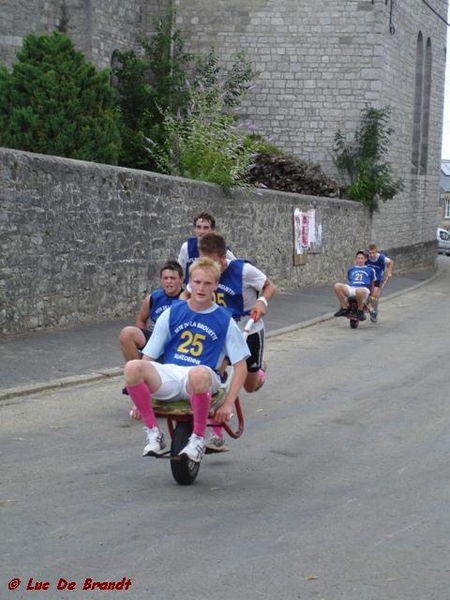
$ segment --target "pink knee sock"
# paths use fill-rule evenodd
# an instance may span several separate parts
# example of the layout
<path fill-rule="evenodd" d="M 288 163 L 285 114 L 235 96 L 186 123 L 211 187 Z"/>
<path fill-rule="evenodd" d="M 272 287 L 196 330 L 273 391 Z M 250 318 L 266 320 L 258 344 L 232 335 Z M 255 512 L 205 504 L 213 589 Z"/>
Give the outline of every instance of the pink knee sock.
<path fill-rule="evenodd" d="M 191 394 L 190 401 L 194 416 L 193 433 L 201 437 L 205 437 L 205 431 L 211 403 L 211 394 L 208 392 L 200 394 Z"/>
<path fill-rule="evenodd" d="M 127 386 L 128 393 L 140 414 L 143 422 L 149 428 L 157 427 L 158 423 L 153 410 L 150 391 L 148 387 L 145 383 L 143 383 L 133 386 Z"/>

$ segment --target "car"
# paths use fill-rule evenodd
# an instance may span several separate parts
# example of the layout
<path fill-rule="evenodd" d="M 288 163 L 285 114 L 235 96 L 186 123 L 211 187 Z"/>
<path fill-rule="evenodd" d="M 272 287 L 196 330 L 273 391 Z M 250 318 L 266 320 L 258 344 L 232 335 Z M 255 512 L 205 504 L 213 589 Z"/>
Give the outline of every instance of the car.
<path fill-rule="evenodd" d="M 450 233 L 448 230 L 441 228 L 437 228 L 437 246 L 439 254 L 445 254 L 450 257 Z"/>

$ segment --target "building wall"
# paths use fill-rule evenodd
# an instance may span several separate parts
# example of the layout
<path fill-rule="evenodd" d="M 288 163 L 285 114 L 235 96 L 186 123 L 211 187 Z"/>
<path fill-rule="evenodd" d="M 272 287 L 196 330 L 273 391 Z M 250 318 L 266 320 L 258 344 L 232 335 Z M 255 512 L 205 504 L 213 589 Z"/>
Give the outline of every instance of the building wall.
<path fill-rule="evenodd" d="M 405 188 L 402 194 L 385 204 L 379 213 L 375 213 L 373 222 L 374 236 L 383 243 L 395 237 L 401 245 L 407 244 L 407 239 L 424 240 L 434 238 L 439 214 L 439 189 L 444 91 L 446 40 L 446 25 L 420 0 L 405 3 L 395 2 L 391 19 L 395 32 L 383 36 L 381 59 L 381 77 L 380 100 L 392 107 L 393 144 L 390 154 L 396 172 L 404 178 Z M 413 173 L 412 162 L 413 133 L 417 118 L 414 110 L 416 70 L 417 62 L 416 54 L 419 31 L 425 44 L 430 41 L 431 47 L 430 113 L 428 139 L 428 165 L 425 173 Z M 439 14 L 445 16 L 441 2 L 427 2 Z"/>
<path fill-rule="evenodd" d="M 203 0 L 191 4 L 176 0 L 179 27 L 190 42 L 190 50 L 200 53 L 214 44 L 224 61 L 231 61 L 237 49 L 244 48 L 260 74 L 254 90 L 247 97 L 244 117 L 252 121 L 257 130 L 288 151 L 319 164 L 330 175 L 335 173 L 332 157 L 334 135 L 340 128 L 351 139 L 359 122 L 362 109 L 367 105 L 391 108 L 392 145 L 388 159 L 393 165 L 396 176 L 404 178 L 405 190 L 373 215 L 372 238 L 382 245 L 405 245 L 411 240 L 424 241 L 434 237 L 439 210 L 439 179 L 444 87 L 446 26 L 431 9 L 442 15 L 444 8 L 440 0 L 430 0 L 429 7 L 421 0 L 393 3 L 383 0 L 335 0 L 331 3 L 319 3 L 315 0 L 250 0 L 243 5 L 237 0 L 218 0 L 213 3 Z M 417 39 L 419 32 L 431 43 L 432 66 L 428 158 L 428 171 L 420 175 L 411 174 L 411 157 L 413 138 Z"/>
<path fill-rule="evenodd" d="M 315 0 L 286 0 L 282 1 L 252 0 L 243 3 L 238 0 L 218 0 L 213 3 L 203 0 L 193 3 L 176 0 L 179 27 L 189 41 L 189 48 L 195 52 L 201 52 L 213 45 L 220 50 L 220 58 L 230 63 L 239 48 L 244 49 L 260 74 L 245 104 L 248 116 L 261 133 L 271 137 L 288 151 L 327 166 L 331 164 L 330 150 L 337 127 L 353 130 L 363 104 L 379 100 L 381 71 L 377 62 L 380 52 L 380 40 L 377 34 L 382 16 L 378 7 L 370 2 L 360 2 L 341 0 L 320 4 Z"/>
<path fill-rule="evenodd" d="M 177 25 L 187 43 L 187 49 L 199 54 L 214 46 L 220 59 L 228 65 L 238 50 L 245 50 L 259 74 L 256 85 L 245 99 L 242 116 L 253 123 L 257 130 L 288 151 L 300 157 L 320 164 L 326 173 L 334 175 L 332 152 L 334 135 L 340 128 L 352 139 L 362 111 L 367 104 L 379 107 L 389 106 L 392 111 L 391 123 L 394 129 L 389 157 L 396 175 L 404 178 L 405 191 L 381 206 L 369 220 L 370 238 L 384 248 L 408 248 L 424 247 L 435 241 L 435 230 L 439 217 L 439 179 L 444 86 L 446 25 L 436 16 L 444 11 L 442 0 L 395 2 L 391 0 L 334 0 L 325 4 L 312 0 L 225 0 L 185 2 L 178 0 L 111 0 L 107 3 L 96 0 L 37 0 L 31 3 L 24 0 L 2 0 L 0 18 L 0 59 L 10 64 L 23 36 L 30 31 L 50 31 L 63 24 L 79 48 L 100 68 L 108 67 L 115 48 L 134 47 L 141 36 L 151 32 L 153 16 L 163 15 L 172 2 L 177 11 Z M 418 123 L 416 112 L 417 86 L 417 43 L 419 32 L 431 49 L 428 144 L 428 163 L 425 172 L 413 173 L 412 154 L 414 130 Z M 181 214 L 187 217 L 192 207 L 184 207 Z M 297 283 L 290 273 L 285 279 Z M 246 213 L 242 209 L 235 206 L 237 214 Z M 347 225 L 347 236 L 352 227 L 351 220 Z M 336 252 L 343 249 L 337 240 Z M 136 174 L 137 180 L 148 175 Z"/>
<path fill-rule="evenodd" d="M 430 135 L 433 145 L 429 163 L 440 151 L 444 80 L 446 26 L 422 0 L 392 3 L 388 0 L 337 0 L 321 4 L 314 0 L 225 0 L 185 2 L 178 0 L 112 0 L 107 3 L 96 0 L 2 0 L 0 24 L 0 60 L 10 65 L 24 35 L 31 31 L 48 32 L 63 24 L 79 48 L 100 68 L 108 68 L 115 48 L 135 47 L 141 37 L 151 34 L 153 18 L 164 14 L 172 3 L 177 13 L 177 26 L 181 31 L 189 49 L 196 53 L 206 52 L 214 45 L 223 63 L 230 63 L 238 50 L 245 50 L 259 73 L 255 88 L 248 96 L 244 106 L 244 113 L 264 135 L 269 136 L 287 151 L 321 164 L 328 171 L 333 169 L 331 150 L 337 128 L 353 133 L 362 109 L 367 104 L 392 106 L 397 145 L 393 152 L 397 166 L 403 170 L 410 154 L 413 120 L 416 40 L 419 32 L 432 41 L 433 69 L 433 90 Z M 428 4 L 438 13 L 443 13 L 442 0 L 429 0 Z"/>
<path fill-rule="evenodd" d="M 153 18 L 166 14 L 167 0 L 110 0 L 106 2 L 99 0 L 0 0 L 0 61 L 11 67 L 15 60 L 17 51 L 21 48 L 23 37 L 31 32 L 42 33 L 49 33 L 59 28 L 66 31 L 72 38 L 78 49 L 84 53 L 86 58 L 102 69 L 110 67 L 112 54 L 117 49 L 127 49 L 137 47 L 139 40 L 153 31 Z"/>
<path fill-rule="evenodd" d="M 216 216 L 219 230 L 228 240 L 236 254 L 250 260 L 270 277 L 280 289 L 342 280 L 357 248 L 370 242 L 370 214 L 359 203 L 276 192 L 225 194 L 217 186 L 133 170 L 4 149 L 0 149 L 0 335 L 48 328 L 65 327 L 79 323 L 135 314 L 143 297 L 159 284 L 159 268 L 168 259 L 177 258 L 181 244 L 192 232 L 194 214 L 207 210 Z M 293 208 L 316 209 L 316 218 L 322 222 L 322 252 L 307 255 L 307 263 L 296 267 L 293 260 L 294 246 Z M 435 240 L 427 244 L 410 244 L 404 248 L 385 249 L 396 258 L 396 271 L 435 265 Z"/>

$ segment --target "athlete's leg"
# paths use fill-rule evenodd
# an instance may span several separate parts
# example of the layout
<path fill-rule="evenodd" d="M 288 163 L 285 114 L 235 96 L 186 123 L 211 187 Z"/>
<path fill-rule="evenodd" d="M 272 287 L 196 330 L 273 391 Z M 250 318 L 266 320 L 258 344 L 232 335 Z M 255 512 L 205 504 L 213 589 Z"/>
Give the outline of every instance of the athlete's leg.
<path fill-rule="evenodd" d="M 151 401 L 151 393 L 157 391 L 161 386 L 161 378 L 151 361 L 131 360 L 125 366 L 124 373 L 127 390 L 145 425 L 150 428 L 157 426 L 157 421 L 153 409 Z"/>
<path fill-rule="evenodd" d="M 243 388 L 249 393 L 256 391 L 261 388 L 265 381 L 265 373 L 262 367 L 262 359 L 264 347 L 264 329 L 247 336 L 247 344 L 251 354 L 249 358 L 247 358 L 247 369 L 248 373 Z"/>
<path fill-rule="evenodd" d="M 146 343 L 146 337 L 140 328 L 133 326 L 127 326 L 122 329 L 119 336 L 119 340 L 123 356 L 127 362 L 134 359 L 139 359 L 141 355 L 140 349 L 144 347 Z"/>
<path fill-rule="evenodd" d="M 154 455 L 159 455 L 164 452 L 165 444 L 163 435 L 158 426 L 158 422 L 155 415 L 150 395 L 161 387 L 161 379 L 158 372 L 150 361 L 136 360 L 131 360 L 125 366 L 124 373 L 127 390 L 135 406 L 135 414 L 142 418 L 145 426 L 144 430 L 146 434 L 146 442 L 143 452 L 144 456 Z"/>
<path fill-rule="evenodd" d="M 355 294 L 358 305 L 358 310 L 364 310 L 364 307 L 369 295 L 369 291 L 368 288 L 362 287 L 357 287 L 355 291 Z"/>
<path fill-rule="evenodd" d="M 190 368 L 186 389 L 190 397 L 190 401 L 193 413 L 193 430 L 186 446 L 180 451 L 179 455 L 185 455 L 193 461 L 200 462 L 205 450 L 205 431 L 210 410 L 212 393 L 216 387 L 213 380 L 213 372 L 208 367 L 202 366 L 197 366 Z M 217 381 L 217 388 L 219 382 Z"/>
<path fill-rule="evenodd" d="M 378 310 L 379 300 L 381 292 L 381 287 L 377 284 L 374 288 L 372 295 L 369 298 L 369 306 L 370 318 L 372 322 L 377 322 L 378 318 Z"/>
<path fill-rule="evenodd" d="M 211 404 L 212 375 L 210 369 L 202 366 L 198 366 L 190 369 L 186 388 L 190 396 L 190 401 L 193 412 L 193 433 L 200 437 L 204 438 L 206 426 Z"/>
<path fill-rule="evenodd" d="M 348 300 L 348 285 L 346 284 L 340 283 L 336 283 L 334 286 L 334 291 L 339 301 L 341 309 L 346 309 Z"/>

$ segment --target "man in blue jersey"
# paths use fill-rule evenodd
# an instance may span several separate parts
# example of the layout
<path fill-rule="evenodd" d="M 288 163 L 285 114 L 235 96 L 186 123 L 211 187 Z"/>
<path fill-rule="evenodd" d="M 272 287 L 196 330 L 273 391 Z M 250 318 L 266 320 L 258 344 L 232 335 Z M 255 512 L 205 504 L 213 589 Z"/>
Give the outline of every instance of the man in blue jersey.
<path fill-rule="evenodd" d="M 194 229 L 195 235 L 191 237 L 185 242 L 182 245 L 179 253 L 178 260 L 184 271 L 185 275 L 184 283 L 187 284 L 189 276 L 189 267 L 199 255 L 198 243 L 203 236 L 209 233 L 215 232 L 216 226 L 215 218 L 210 213 L 202 212 L 194 217 Z M 234 259 L 235 257 L 229 248 L 227 248 L 227 258 L 230 260 Z"/>
<path fill-rule="evenodd" d="M 276 287 L 263 272 L 247 261 L 239 259 L 229 260 L 226 254 L 226 241 L 220 234 L 211 233 L 204 236 L 199 243 L 200 256 L 213 259 L 220 265 L 221 271 L 220 281 L 215 292 L 215 302 L 231 310 L 233 318 L 238 322 L 245 323 L 251 315 L 255 319 L 255 323 L 247 338 L 247 342 L 251 355 L 247 361 L 248 374 L 243 388 L 249 393 L 258 390 L 264 382 L 265 374 L 261 367 L 264 347 L 264 325 L 262 318 L 266 313 L 268 303 L 276 292 Z M 244 317 L 248 317 L 243 322 Z"/>
<path fill-rule="evenodd" d="M 190 266 L 190 298 L 185 302 L 175 303 L 160 315 L 156 323 L 152 335 L 143 350 L 142 360 L 131 360 L 125 366 L 124 373 L 127 390 L 145 425 L 146 439 L 143 455 L 159 455 L 164 451 L 165 443 L 152 406 L 152 397 L 168 402 L 179 399 L 189 399 L 193 410 L 193 432 L 187 445 L 181 450 L 180 455 L 185 455 L 195 462 L 200 462 L 205 449 L 205 432 L 211 404 L 211 397 L 219 388 L 221 382 L 218 371 L 226 355 L 234 368 L 223 403 L 213 416 L 220 425 L 231 418 L 235 400 L 247 376 L 246 361 L 249 351 L 241 332 L 228 311 L 214 303 L 213 295 L 220 279 L 220 268 L 214 261 L 201 257 Z M 164 365 L 154 361 L 163 353 L 165 357 Z"/>
<path fill-rule="evenodd" d="M 156 289 L 147 296 L 143 301 L 134 326 L 126 326 L 120 331 L 119 339 L 122 353 L 126 361 L 140 358 L 141 351 L 150 337 L 154 325 L 161 313 L 169 307 L 174 301 L 178 299 L 183 290 L 182 286 L 183 276 L 183 270 L 179 263 L 175 261 L 167 261 L 160 270 L 161 287 Z"/>
<path fill-rule="evenodd" d="M 368 246 L 368 258 L 366 264 L 374 269 L 376 274 L 376 279 L 373 291 L 369 299 L 368 305 L 371 322 L 377 322 L 378 318 L 378 305 L 381 292 L 393 274 L 394 260 L 383 253 L 379 252 L 376 244 L 373 243 Z"/>
<path fill-rule="evenodd" d="M 247 359 L 247 374 L 243 388 L 249 393 L 256 391 L 261 388 L 265 381 L 265 369 L 263 365 L 264 337 L 264 326 L 262 318 L 266 313 L 268 302 L 276 292 L 276 288 L 266 275 L 247 261 L 239 259 L 229 260 L 227 256 L 227 246 L 224 237 L 216 233 L 207 233 L 199 240 L 199 251 L 201 257 L 206 257 L 213 260 L 220 266 L 221 272 L 220 280 L 214 295 L 214 299 L 217 304 L 226 308 L 230 311 L 234 320 L 245 325 L 251 315 L 255 319 L 255 323 L 247 337 L 247 343 L 251 354 Z M 213 433 L 207 443 L 207 447 L 211 450 L 219 451 L 224 449 L 223 431 L 212 420 L 211 424 Z M 181 297 L 189 297 L 190 289 L 189 284 Z"/>
<path fill-rule="evenodd" d="M 167 261 L 160 270 L 161 287 L 156 289 L 143 300 L 138 316 L 136 320 L 135 326 L 126 326 L 120 331 L 119 339 L 122 353 L 126 361 L 134 359 L 139 359 L 143 348 L 152 334 L 154 324 L 161 313 L 171 305 L 174 301 L 178 300 L 182 291 L 183 271 L 180 265 L 175 261 Z M 134 406 L 130 412 L 130 416 L 136 420 L 140 420 L 140 415 Z M 125 387 L 121 390 L 124 395 L 129 395 Z"/>
<path fill-rule="evenodd" d="M 348 298 L 352 296 L 356 297 L 358 305 L 358 314 L 359 320 L 364 321 L 366 318 L 364 311 L 364 306 L 370 294 L 373 290 L 376 277 L 375 270 L 371 267 L 366 266 L 367 257 L 365 251 L 359 250 L 355 256 L 355 264 L 347 270 L 347 283 L 335 283 L 334 290 L 336 295 L 340 303 L 341 308 L 334 314 L 335 317 L 346 316 L 348 312 L 347 308 Z"/>

